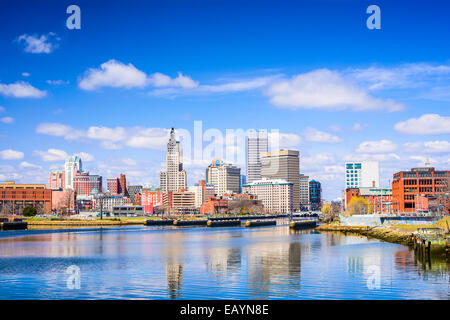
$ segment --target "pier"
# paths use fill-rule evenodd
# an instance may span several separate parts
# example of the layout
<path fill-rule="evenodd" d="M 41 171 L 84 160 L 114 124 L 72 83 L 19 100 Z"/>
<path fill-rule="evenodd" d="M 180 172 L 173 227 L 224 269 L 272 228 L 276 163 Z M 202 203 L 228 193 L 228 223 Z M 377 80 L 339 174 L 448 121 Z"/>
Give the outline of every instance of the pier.
<path fill-rule="evenodd" d="M 171 219 L 163 219 L 159 220 L 147 220 L 146 223 L 147 226 L 160 226 L 173 225 L 175 220 Z"/>
<path fill-rule="evenodd" d="M 174 220 L 173 223 L 173 225 L 178 226 L 206 226 L 208 220 Z"/>
<path fill-rule="evenodd" d="M 265 226 L 276 225 L 276 220 L 250 220 L 245 223 L 245 227 L 254 227 Z"/>
<path fill-rule="evenodd" d="M 317 224 L 317 221 L 315 220 L 294 220 L 290 222 L 290 228 L 295 229 L 302 229 L 315 228 Z"/>
<path fill-rule="evenodd" d="M 241 221 L 238 219 L 234 219 L 232 220 L 208 220 L 207 225 L 209 227 L 222 227 L 237 226 L 241 226 Z"/>

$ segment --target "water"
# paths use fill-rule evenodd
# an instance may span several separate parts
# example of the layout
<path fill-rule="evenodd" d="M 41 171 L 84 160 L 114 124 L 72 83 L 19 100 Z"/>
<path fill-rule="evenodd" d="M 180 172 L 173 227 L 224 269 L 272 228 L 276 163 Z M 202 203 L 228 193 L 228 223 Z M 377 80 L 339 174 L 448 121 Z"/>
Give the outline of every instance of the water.
<path fill-rule="evenodd" d="M 413 251 L 401 245 L 387 243 L 356 236 L 346 236 L 334 233 L 318 233 L 314 231 L 292 231 L 286 226 L 271 226 L 259 228 L 207 228 L 137 227 L 66 230 L 37 230 L 0 232 L 0 299 L 449 299 L 449 267 L 445 262 L 433 261 L 431 265 L 423 264 L 415 258 Z M 65 273 L 70 266 L 74 270 L 75 274 Z"/>

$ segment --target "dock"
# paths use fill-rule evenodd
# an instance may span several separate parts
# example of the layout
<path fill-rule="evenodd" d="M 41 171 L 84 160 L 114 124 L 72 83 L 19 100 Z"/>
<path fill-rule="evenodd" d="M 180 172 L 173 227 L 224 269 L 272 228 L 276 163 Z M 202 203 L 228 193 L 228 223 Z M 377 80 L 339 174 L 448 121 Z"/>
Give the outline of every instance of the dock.
<path fill-rule="evenodd" d="M 0 230 L 26 230 L 28 226 L 27 222 L 19 221 L 6 222 L 8 221 L 4 222 L 0 222 Z"/>
<path fill-rule="evenodd" d="M 290 222 L 290 228 L 295 229 L 304 229 L 315 228 L 317 224 L 317 221 L 315 220 L 294 220 Z"/>
<path fill-rule="evenodd" d="M 174 220 L 173 223 L 173 225 L 178 226 L 206 226 L 208 220 Z"/>
<path fill-rule="evenodd" d="M 171 219 L 163 219 L 159 220 L 146 220 L 146 225 L 149 226 L 160 226 L 173 225 L 175 220 Z"/>
<path fill-rule="evenodd" d="M 241 221 L 238 219 L 232 219 L 234 220 L 229 219 L 227 220 L 208 220 L 207 225 L 209 227 L 222 227 L 237 226 L 241 226 Z"/>
<path fill-rule="evenodd" d="M 245 223 L 245 227 L 256 227 L 263 226 L 276 225 L 276 220 L 250 220 Z"/>

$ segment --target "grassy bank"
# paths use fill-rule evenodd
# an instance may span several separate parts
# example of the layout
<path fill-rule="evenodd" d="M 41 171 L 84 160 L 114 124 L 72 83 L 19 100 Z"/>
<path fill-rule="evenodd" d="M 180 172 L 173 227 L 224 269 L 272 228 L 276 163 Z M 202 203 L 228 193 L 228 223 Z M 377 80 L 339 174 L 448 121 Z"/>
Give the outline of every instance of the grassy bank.
<path fill-rule="evenodd" d="M 100 219 L 100 218 L 80 220 L 70 219 L 41 218 L 30 218 L 24 219 L 28 224 L 30 226 L 61 226 L 68 227 L 93 226 L 116 226 L 139 225 L 145 225 L 147 218 L 106 218 Z"/>

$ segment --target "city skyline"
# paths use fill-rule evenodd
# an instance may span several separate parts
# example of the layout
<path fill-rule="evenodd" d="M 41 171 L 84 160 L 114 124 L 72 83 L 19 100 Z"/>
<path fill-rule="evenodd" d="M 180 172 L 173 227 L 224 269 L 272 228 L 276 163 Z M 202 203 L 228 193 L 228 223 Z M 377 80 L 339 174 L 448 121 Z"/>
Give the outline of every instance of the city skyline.
<path fill-rule="evenodd" d="M 196 121 L 202 121 L 203 131 L 213 129 L 225 133 L 227 129 L 275 129 L 280 131 L 280 148 L 300 151 L 300 172 L 322 183 L 323 197 L 328 200 L 340 198 L 345 187 L 345 162 L 371 160 L 380 162 L 380 187 L 389 187 L 393 173 L 423 165 L 427 156 L 435 168 L 446 169 L 450 166 L 450 115 L 449 111 L 450 71 L 446 33 L 450 25 L 443 8 L 408 2 L 408 12 L 404 13 L 402 2 L 380 4 L 383 17 L 382 30 L 368 30 L 365 26 L 367 2 L 352 4 L 320 0 L 315 4 L 287 3 L 274 9 L 272 1 L 262 2 L 258 8 L 239 6 L 234 23 L 224 18 L 236 8 L 236 2 L 212 3 L 199 2 L 195 9 L 179 2 L 172 7 L 141 2 L 122 15 L 115 1 L 104 7 L 96 2 L 79 1 L 82 14 L 81 30 L 69 30 L 65 27 L 66 5 L 58 2 L 28 3 L 26 11 L 20 1 L 8 5 L 8 10 L 0 10 L 0 40 L 3 58 L 0 64 L 0 181 L 9 180 L 25 183 L 47 183 L 50 170 L 62 170 L 67 156 L 79 155 L 86 170 L 105 178 L 125 173 L 132 184 L 158 185 L 158 174 L 163 168 L 168 128 L 183 128 L 193 134 Z M 205 177 L 204 170 L 213 158 L 184 164 L 190 186 Z M 246 172 L 245 163 L 233 163 Z M 409 22 L 424 19 L 427 23 L 416 24 Z M 177 18 L 177 28 L 169 22 Z M 139 29 L 128 17 L 138 21 Z"/>

